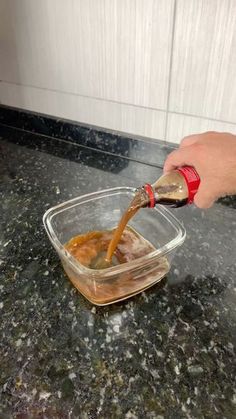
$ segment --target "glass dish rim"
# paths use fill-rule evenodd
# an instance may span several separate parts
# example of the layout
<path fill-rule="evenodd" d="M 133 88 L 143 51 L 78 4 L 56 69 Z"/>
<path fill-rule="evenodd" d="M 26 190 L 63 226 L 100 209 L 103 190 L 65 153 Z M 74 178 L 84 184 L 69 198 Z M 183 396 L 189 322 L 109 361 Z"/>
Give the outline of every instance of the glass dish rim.
<path fill-rule="evenodd" d="M 115 187 L 101 190 L 79 196 L 63 202 L 49 208 L 43 215 L 43 224 L 49 238 L 53 246 L 59 255 L 65 261 L 74 267 L 77 271 L 79 270 L 78 274 L 87 274 L 93 279 L 104 279 L 111 276 L 129 271 L 133 268 L 137 268 L 147 266 L 152 263 L 152 262 L 169 253 L 184 242 L 186 235 L 186 231 L 184 227 L 180 222 L 168 209 L 163 206 L 159 205 L 153 209 L 161 214 L 165 218 L 167 222 L 172 224 L 178 233 L 170 242 L 148 254 L 132 261 L 119 265 L 101 270 L 90 269 L 90 268 L 84 266 L 77 260 L 65 249 L 63 244 L 59 240 L 51 224 L 52 218 L 62 212 L 91 200 L 102 198 L 102 195 L 108 196 L 109 193 L 115 194 L 129 192 L 135 193 L 136 188 L 132 187 L 124 187 Z"/>

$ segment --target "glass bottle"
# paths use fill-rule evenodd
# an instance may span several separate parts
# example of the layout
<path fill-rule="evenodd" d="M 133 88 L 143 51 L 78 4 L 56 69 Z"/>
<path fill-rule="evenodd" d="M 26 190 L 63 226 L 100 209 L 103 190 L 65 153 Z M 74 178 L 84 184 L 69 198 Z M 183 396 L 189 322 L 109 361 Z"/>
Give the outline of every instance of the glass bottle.
<path fill-rule="evenodd" d="M 161 176 L 156 182 L 151 185 L 150 184 L 146 184 L 141 188 L 142 194 L 143 207 L 148 207 L 152 208 L 158 204 L 167 205 L 173 207 L 179 207 L 193 202 L 195 194 L 196 194 L 200 183 L 200 178 L 198 174 L 194 168 L 189 166 L 185 166 L 169 172 Z"/>

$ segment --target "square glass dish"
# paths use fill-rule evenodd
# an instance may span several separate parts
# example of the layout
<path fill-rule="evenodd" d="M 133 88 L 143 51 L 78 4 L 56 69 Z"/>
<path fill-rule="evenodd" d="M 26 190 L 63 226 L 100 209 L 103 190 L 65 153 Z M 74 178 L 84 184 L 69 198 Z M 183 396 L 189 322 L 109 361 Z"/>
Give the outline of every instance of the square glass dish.
<path fill-rule="evenodd" d="M 111 230 L 117 226 L 122 215 L 129 205 L 135 193 L 135 189 L 127 187 L 118 187 L 81 196 L 58 205 L 48 210 L 44 215 L 43 220 L 46 231 L 61 260 L 64 269 L 74 286 L 91 302 L 96 305 L 107 305 L 130 297 L 148 288 L 161 280 L 169 271 L 176 248 L 184 242 L 186 233 L 184 228 L 176 218 L 166 208 L 159 206 L 152 208 L 140 209 L 127 225 L 131 227 L 153 245 L 153 251 L 135 260 L 115 266 L 101 270 L 90 269 L 84 266 L 67 251 L 64 246 L 72 237 L 96 230 Z"/>

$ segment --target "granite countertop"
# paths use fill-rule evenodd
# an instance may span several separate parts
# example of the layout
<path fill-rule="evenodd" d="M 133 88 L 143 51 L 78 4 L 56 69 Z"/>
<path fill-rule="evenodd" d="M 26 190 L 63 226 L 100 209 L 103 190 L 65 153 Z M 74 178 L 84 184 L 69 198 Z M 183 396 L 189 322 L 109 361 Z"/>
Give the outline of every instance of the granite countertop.
<path fill-rule="evenodd" d="M 235 262 L 236 240 L 236 207 L 234 198 L 225 199 L 209 210 L 203 211 L 191 206 L 173 211 L 187 228 L 187 238 L 183 246 L 178 250 L 171 269 L 162 287 L 156 286 L 125 302 L 105 307 L 94 307 L 75 290 L 64 273 L 59 260 L 47 237 L 42 224 L 42 216 L 49 207 L 81 194 L 112 186 L 137 186 L 147 180 L 154 181 L 162 171 L 158 168 L 70 143 L 1 126 L 0 131 L 0 180 L 1 208 L 0 267 L 0 329 L 1 333 L 0 348 L 1 363 L 0 384 L 0 418 L 125 418 L 129 419 L 144 418 L 236 418 L 235 360 L 236 327 L 236 266 Z"/>

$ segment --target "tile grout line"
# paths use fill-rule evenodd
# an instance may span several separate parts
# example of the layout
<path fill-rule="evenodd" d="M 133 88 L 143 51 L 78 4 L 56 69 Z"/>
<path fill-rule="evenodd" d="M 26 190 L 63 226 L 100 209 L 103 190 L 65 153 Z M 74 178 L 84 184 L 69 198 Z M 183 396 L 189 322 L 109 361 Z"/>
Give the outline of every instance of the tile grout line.
<path fill-rule="evenodd" d="M 13 82 L 5 80 L 0 80 L 0 86 L 2 82 L 11 85 L 22 87 L 25 87 L 48 92 L 58 93 L 78 97 L 95 100 L 102 102 L 113 103 L 119 105 L 130 106 L 135 108 L 148 109 L 154 111 L 162 112 L 165 113 L 166 111 L 165 109 L 150 107 L 142 105 L 133 104 L 128 102 L 120 102 L 116 100 L 99 97 L 86 95 L 78 93 L 65 91 L 56 89 L 50 89 L 46 87 L 41 87 L 29 84 L 28 84 Z M 0 101 L 0 105 L 2 104 Z"/>
<path fill-rule="evenodd" d="M 119 137 L 121 136 L 133 141 L 135 140 L 147 144 L 157 144 L 165 146 L 164 140 L 152 137 L 146 137 L 139 134 L 132 133 L 104 127 L 102 126 L 95 125 L 88 123 L 81 122 L 74 120 L 67 119 L 53 115 L 44 114 L 39 112 L 33 111 L 29 109 L 13 107 L 13 106 L 2 104 L 0 102 L 0 114 L 2 108 L 8 110 L 22 113 L 27 115 L 31 115 L 36 117 L 40 117 L 44 119 L 51 119 L 57 123 L 64 123 L 81 128 L 81 127 L 87 129 L 97 131 L 100 133 L 108 134 L 112 136 Z M 25 129 L 14 125 L 10 125 L 4 122 L 1 118 L 1 113 L 0 116 L 0 125 L 7 126 L 21 130 Z M 27 130 L 30 132 L 41 135 L 48 135 L 41 133 L 37 131 L 33 131 Z M 59 138 L 57 137 L 51 137 L 54 138 Z"/>
<path fill-rule="evenodd" d="M 168 120 L 169 110 L 169 106 L 171 90 L 172 71 L 173 61 L 173 52 L 174 42 L 175 32 L 176 16 L 177 0 L 174 0 L 173 20 L 172 30 L 171 43 L 170 57 L 169 72 L 168 88 L 167 95 L 166 117 L 165 124 L 164 137 L 164 141 L 166 145 L 168 143 L 167 138 Z"/>
<path fill-rule="evenodd" d="M 236 121 L 230 121 L 222 119 L 219 119 L 202 115 L 198 115 L 185 112 L 180 112 L 169 109 L 170 89 L 171 79 L 169 78 L 168 88 L 167 103 L 167 109 L 155 108 L 142 105 L 138 105 L 126 102 L 120 102 L 115 100 L 85 95 L 78 93 L 68 92 L 60 90 L 52 89 L 19 83 L 12 82 L 4 80 L 0 80 L 0 85 L 1 87 L 1 82 L 4 83 L 21 87 L 25 87 L 32 88 L 37 90 L 50 92 L 68 95 L 95 100 L 103 102 L 112 103 L 119 105 L 129 106 L 135 108 L 148 110 L 160 112 L 164 113 L 168 115 L 169 113 L 180 116 L 184 116 L 193 118 L 206 120 L 214 122 L 217 122 L 225 124 L 236 125 Z M 29 109 L 19 108 L 0 102 L 0 106 L 13 108 L 17 110 L 22 109 L 22 111 L 36 113 L 42 115 L 44 115 L 39 112 L 33 111 Z M 50 117 L 57 119 L 62 119 L 64 118 L 54 116 L 49 114 Z M 165 132 L 167 127 L 167 120 L 165 126 Z M 172 63 L 171 61 L 170 72 L 172 68 Z M 127 135 L 137 135 L 135 134 L 131 134 L 127 133 Z M 80 124 L 90 125 L 86 123 L 82 123 Z M 164 138 L 164 144 L 166 141 Z"/>
<path fill-rule="evenodd" d="M 173 111 L 169 111 L 170 114 L 173 114 L 179 116 L 184 116 L 193 118 L 206 120 L 208 121 L 224 123 L 225 124 L 236 125 L 236 122 L 229 121 L 225 120 L 219 119 L 214 118 L 201 115 L 197 115 L 189 113 L 183 112 Z"/>
<path fill-rule="evenodd" d="M 4 108 L 9 108 L 13 110 L 28 113 L 36 114 L 40 116 L 45 117 L 51 118 L 57 120 L 63 120 L 70 123 L 73 123 L 85 126 L 92 126 L 98 129 L 110 131 L 116 131 L 120 134 L 124 134 L 128 136 L 135 136 L 139 139 L 144 141 L 149 140 L 152 142 L 158 140 L 158 139 L 150 137 L 144 137 L 138 134 L 134 134 L 104 127 L 99 126 L 88 123 L 83 122 L 79 122 L 75 120 L 71 120 L 66 118 L 60 117 L 54 115 L 50 115 L 24 108 L 21 108 L 3 103 L 0 102 L 0 111 L 2 106 Z M 206 116 L 193 114 L 184 112 L 173 111 L 169 111 L 169 113 L 175 115 L 180 116 L 184 116 L 197 119 L 201 119 L 209 121 L 222 123 L 225 124 L 236 125 L 236 120 L 235 122 L 222 119 L 218 119 Z M 144 106 L 134 105 L 122 102 L 113 102 L 111 103 L 116 103 L 122 105 L 126 105 L 144 109 L 156 111 L 166 113 L 167 111 L 162 109 L 146 107 Z M 80 97 L 89 97 L 87 98 L 98 100 L 110 102 L 109 100 L 105 99 L 99 99 L 94 97 L 84 96 L 77 94 L 73 94 Z M 34 88 L 41 90 L 45 90 L 40 88 L 32 86 Z M 24 87 L 32 87 L 30 86 L 18 85 Z M 64 92 L 56 91 L 55 92 L 62 93 Z M 14 83 L 10 83 L 6 82 L 9 84 L 16 84 Z M 66 94 L 72 94 L 70 93 L 65 93 Z"/>

